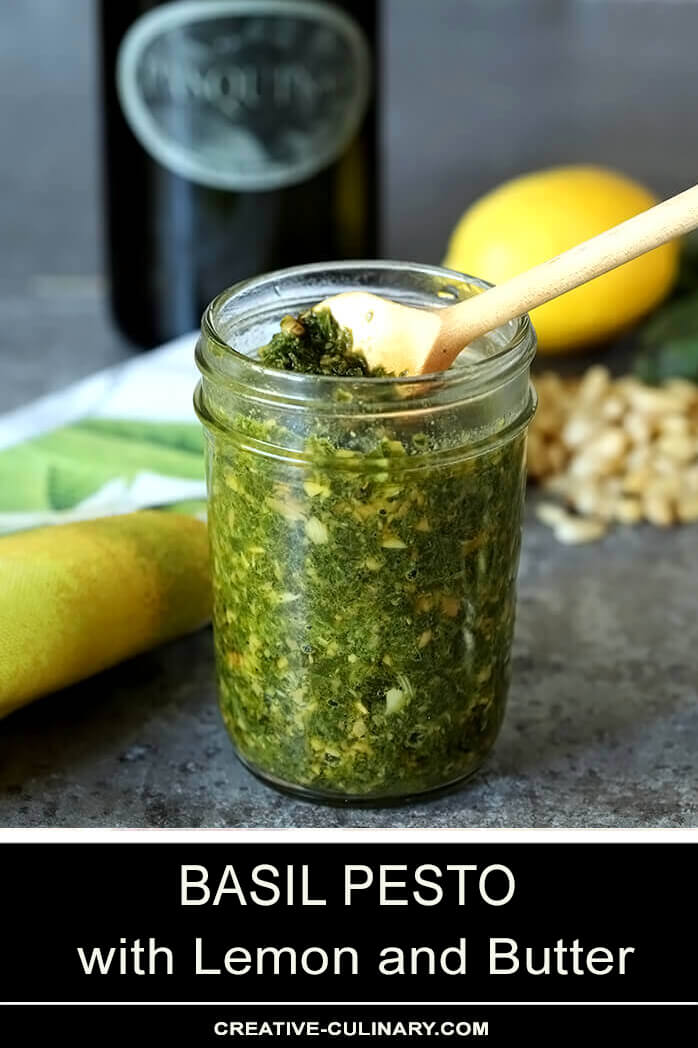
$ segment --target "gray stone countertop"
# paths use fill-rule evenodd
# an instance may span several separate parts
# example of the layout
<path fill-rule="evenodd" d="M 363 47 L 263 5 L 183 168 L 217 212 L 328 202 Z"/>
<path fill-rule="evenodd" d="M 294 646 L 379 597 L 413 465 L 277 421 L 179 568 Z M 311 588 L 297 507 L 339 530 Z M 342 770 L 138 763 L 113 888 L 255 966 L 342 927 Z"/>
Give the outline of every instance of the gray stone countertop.
<path fill-rule="evenodd" d="M 483 770 L 459 791 L 421 804 L 369 810 L 317 806 L 282 796 L 257 781 L 236 762 L 215 706 L 210 630 L 186 638 L 45 699 L 0 722 L 0 826 L 210 827 L 682 827 L 698 825 L 698 532 L 694 529 L 618 529 L 599 543 L 575 548 L 558 546 L 528 510 L 522 556 L 513 681 L 508 712 L 498 744 Z M 466 202 L 491 183 L 517 170 L 568 160 L 592 159 L 632 170 L 668 194 L 695 180 L 698 141 L 676 133 L 686 124 L 687 84 L 693 83 L 698 7 L 650 0 L 646 3 L 535 0 L 530 18 L 514 0 L 499 5 L 473 0 L 466 25 L 459 0 L 439 0 L 441 19 L 428 21 L 421 0 L 390 0 L 387 69 L 387 226 L 389 255 L 437 260 L 447 231 Z M 27 0 L 0 13 L 0 136 L 5 144 L 0 172 L 0 412 L 129 355 L 107 318 L 99 252 L 98 186 L 91 0 L 56 6 L 48 0 Z M 437 134 L 424 84 L 433 82 L 447 101 L 468 97 L 467 77 L 494 69 L 496 76 L 463 130 L 461 105 L 441 105 L 442 137 L 414 156 L 411 120 Z M 516 20 L 517 61 L 512 62 L 502 49 L 501 18 Z M 433 188 L 428 209 L 419 206 L 426 177 Z M 646 104 L 639 85 L 646 84 L 652 104 Z M 452 148 L 440 148 L 446 133 Z"/>

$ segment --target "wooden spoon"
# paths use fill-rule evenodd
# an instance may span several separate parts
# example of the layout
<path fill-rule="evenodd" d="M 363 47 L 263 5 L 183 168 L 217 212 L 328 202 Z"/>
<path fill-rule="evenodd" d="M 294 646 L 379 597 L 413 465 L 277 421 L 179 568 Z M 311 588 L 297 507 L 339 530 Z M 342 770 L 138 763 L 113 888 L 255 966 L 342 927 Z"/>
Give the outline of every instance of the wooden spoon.
<path fill-rule="evenodd" d="M 446 370 L 469 343 L 504 323 L 645 253 L 674 238 L 698 227 L 698 189 L 697 185 L 521 274 L 453 306 L 432 310 L 404 306 L 367 292 L 349 292 L 327 298 L 313 308 L 330 310 L 339 324 L 352 330 L 354 347 L 364 355 L 371 369 L 380 367 L 395 374 L 424 374 Z"/>

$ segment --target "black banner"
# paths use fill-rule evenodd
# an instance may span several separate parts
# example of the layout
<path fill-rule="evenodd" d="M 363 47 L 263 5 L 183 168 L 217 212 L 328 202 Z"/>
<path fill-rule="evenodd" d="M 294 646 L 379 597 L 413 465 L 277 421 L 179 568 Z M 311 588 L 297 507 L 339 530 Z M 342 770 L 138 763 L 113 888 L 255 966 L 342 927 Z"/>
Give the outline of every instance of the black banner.
<path fill-rule="evenodd" d="M 218 844 L 14 844 L 1 846 L 2 935 L 1 982 L 3 1001 L 86 1002 L 318 1002 L 684 1002 L 696 999 L 696 847 L 689 844 L 388 844 L 235 844 Z"/>

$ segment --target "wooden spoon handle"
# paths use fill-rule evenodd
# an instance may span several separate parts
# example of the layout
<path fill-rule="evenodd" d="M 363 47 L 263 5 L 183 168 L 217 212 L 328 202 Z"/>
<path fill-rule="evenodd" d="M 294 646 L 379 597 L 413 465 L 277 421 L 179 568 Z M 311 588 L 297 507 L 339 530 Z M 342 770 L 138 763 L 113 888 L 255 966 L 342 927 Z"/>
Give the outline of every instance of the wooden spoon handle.
<path fill-rule="evenodd" d="M 468 343 L 498 326 L 651 250 L 672 239 L 698 227 L 698 185 L 691 188 L 556 256 L 466 301 L 442 310 L 442 325 L 438 345 L 454 349 L 453 358 Z"/>

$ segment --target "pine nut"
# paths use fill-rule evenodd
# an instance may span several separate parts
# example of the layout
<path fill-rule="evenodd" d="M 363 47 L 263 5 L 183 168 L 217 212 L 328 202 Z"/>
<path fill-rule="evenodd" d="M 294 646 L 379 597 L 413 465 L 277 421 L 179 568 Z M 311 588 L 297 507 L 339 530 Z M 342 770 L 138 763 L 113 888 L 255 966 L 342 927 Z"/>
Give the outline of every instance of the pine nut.
<path fill-rule="evenodd" d="M 578 487 L 570 493 L 569 498 L 576 511 L 585 516 L 595 516 L 605 517 L 607 514 L 607 508 L 603 496 L 599 487 L 592 484 L 586 483 Z"/>
<path fill-rule="evenodd" d="M 598 428 L 598 424 L 590 415 L 577 414 L 573 414 L 568 421 L 562 430 L 561 436 L 564 442 L 568 447 L 573 449 L 584 445 L 586 441 L 590 439 Z"/>
<path fill-rule="evenodd" d="M 658 420 L 658 428 L 662 434 L 690 437 L 692 428 L 689 418 L 684 415 L 670 415 Z"/>
<path fill-rule="evenodd" d="M 670 502 L 668 498 L 657 495 L 649 494 L 643 500 L 643 509 L 645 518 L 651 523 L 659 527 L 667 527 L 674 523 L 674 516 Z"/>
<path fill-rule="evenodd" d="M 659 438 L 657 442 L 657 447 L 668 457 L 680 463 L 687 463 L 693 460 L 696 456 L 698 449 L 695 440 L 688 436 L 674 435 L 667 435 Z"/>
<path fill-rule="evenodd" d="M 547 464 L 551 473 L 560 473 L 563 469 L 567 461 L 568 453 L 563 445 L 557 442 L 552 442 L 547 447 Z"/>
<path fill-rule="evenodd" d="M 625 415 L 623 422 L 624 429 L 634 444 L 639 445 L 645 445 L 649 443 L 651 439 L 653 431 L 652 422 L 645 416 L 636 412 L 632 412 Z"/>
<path fill-rule="evenodd" d="M 537 505 L 535 510 L 537 518 L 544 524 L 550 527 L 555 527 L 566 520 L 571 519 L 570 516 L 563 507 L 555 503 L 548 503 L 542 502 Z"/>
<path fill-rule="evenodd" d="M 670 413 L 681 410 L 681 399 L 677 394 L 665 389 L 639 385 L 630 388 L 627 395 L 630 402 L 635 409 L 644 414 L 655 415 Z"/>
<path fill-rule="evenodd" d="M 698 384 L 677 378 L 655 388 L 630 375 L 614 380 L 606 368 L 593 366 L 581 379 L 565 378 L 548 371 L 536 379 L 540 410 L 530 432 L 528 458 L 530 477 L 575 512 L 558 503 L 543 502 L 535 509 L 539 520 L 551 527 L 558 541 L 572 543 L 591 541 L 604 535 L 610 521 L 633 526 L 644 519 L 659 527 L 698 521 Z"/>
<path fill-rule="evenodd" d="M 623 418 L 626 408 L 624 400 L 619 395 L 611 395 L 606 398 L 601 407 L 601 414 L 606 420 L 616 422 Z"/>
<path fill-rule="evenodd" d="M 623 479 L 622 486 L 623 491 L 628 494 L 640 494 L 645 491 L 650 481 L 652 474 L 648 467 L 644 466 L 627 473 Z"/>
<path fill-rule="evenodd" d="M 676 472 L 661 474 L 656 474 L 651 477 L 643 493 L 647 498 L 673 499 L 679 496 L 681 489 L 681 475 Z"/>
<path fill-rule="evenodd" d="M 610 373 L 607 368 L 598 365 L 590 368 L 585 374 L 582 380 L 579 390 L 579 396 L 582 401 L 595 402 L 608 390 L 611 380 Z"/>
<path fill-rule="evenodd" d="M 688 493 L 679 498 L 677 505 L 677 515 L 679 520 L 683 523 L 690 523 L 698 521 L 698 494 Z"/>
<path fill-rule="evenodd" d="M 614 518 L 620 523 L 628 525 L 638 524 L 643 518 L 643 508 L 642 503 L 639 498 L 625 497 L 620 499 L 615 503 L 614 510 Z"/>
<path fill-rule="evenodd" d="M 682 489 L 686 491 L 698 492 L 698 465 L 696 465 L 684 470 L 681 475 L 682 485 Z"/>
<path fill-rule="evenodd" d="M 570 518 L 562 521 L 555 527 L 554 532 L 556 539 L 564 544 L 579 544 L 597 540 L 607 532 L 607 525 L 602 521 L 589 518 Z"/>

